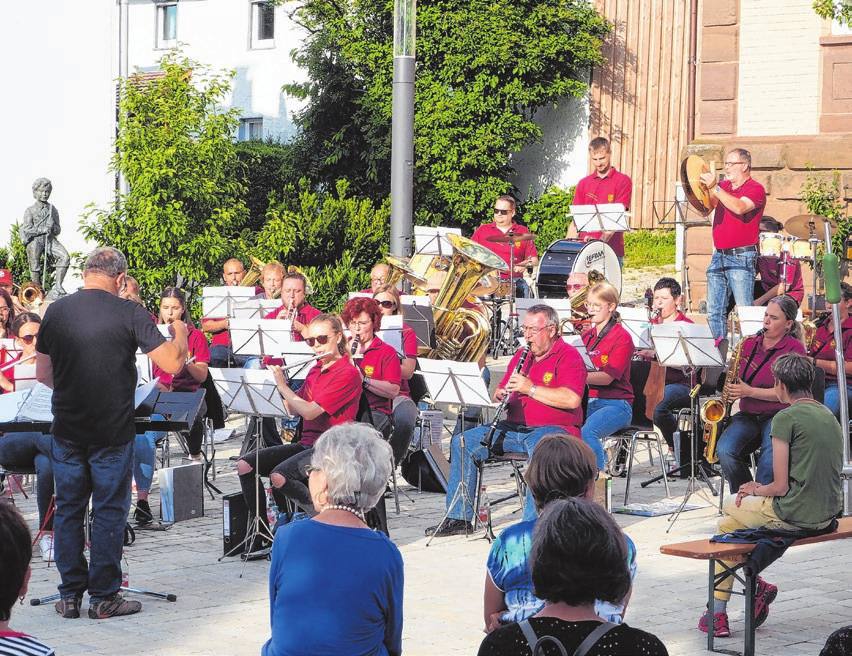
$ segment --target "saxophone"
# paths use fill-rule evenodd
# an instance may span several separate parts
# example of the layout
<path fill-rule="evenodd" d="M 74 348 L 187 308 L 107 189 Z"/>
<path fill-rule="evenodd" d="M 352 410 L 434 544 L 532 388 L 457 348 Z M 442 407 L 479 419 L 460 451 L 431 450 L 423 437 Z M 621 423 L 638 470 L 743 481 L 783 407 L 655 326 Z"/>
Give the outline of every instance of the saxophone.
<path fill-rule="evenodd" d="M 729 398 L 731 386 L 739 382 L 739 366 L 743 348 L 749 337 L 740 340 L 731 361 L 720 398 L 716 399 L 710 399 L 703 404 L 700 413 L 701 418 L 704 422 L 703 440 L 706 444 L 704 451 L 704 456 L 708 463 L 719 462 L 716 452 L 717 440 L 730 421 L 731 409 L 733 402 Z M 762 330 L 750 337 L 756 337 L 762 334 Z"/>

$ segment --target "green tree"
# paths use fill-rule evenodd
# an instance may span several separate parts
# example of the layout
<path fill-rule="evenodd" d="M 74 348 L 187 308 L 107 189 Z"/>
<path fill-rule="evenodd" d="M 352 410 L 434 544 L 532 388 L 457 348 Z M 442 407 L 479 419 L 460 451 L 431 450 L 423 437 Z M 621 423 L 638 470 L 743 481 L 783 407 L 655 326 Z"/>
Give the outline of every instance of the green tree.
<path fill-rule="evenodd" d="M 848 0 L 816 0 L 812 5 L 817 15 L 825 19 L 836 20 L 842 24 L 848 25 L 852 25 L 852 1 Z"/>
<path fill-rule="evenodd" d="M 234 72 L 215 71 L 176 52 L 165 55 L 159 63 L 161 76 L 135 75 L 119 82 L 120 106 L 119 127 L 111 169 L 126 176 L 129 192 L 119 195 L 107 209 L 91 207 L 81 226 L 85 235 L 99 244 L 113 246 L 125 252 L 130 270 L 149 296 L 170 285 L 183 284 L 190 293 L 218 274 L 217 268 L 230 254 L 230 237 L 237 231 L 247 215 L 242 177 L 233 173 L 239 170 L 233 137 L 239 122 L 239 110 L 222 110 L 221 103 L 229 92 Z"/>
<path fill-rule="evenodd" d="M 425 0 L 418 4 L 417 74 L 415 88 L 415 205 L 420 223 L 475 227 L 497 194 L 511 192 L 512 155 L 543 136 L 534 119 L 537 109 L 585 93 L 588 68 L 602 61 L 601 43 L 611 26 L 585 0 L 476 0 L 464 3 L 447 0 Z M 390 133 L 392 98 L 392 3 L 385 0 L 346 2 L 315 0 L 294 8 L 293 17 L 307 28 L 309 36 L 293 56 L 308 72 L 308 83 L 286 85 L 286 90 L 310 101 L 297 120 L 301 131 L 295 154 L 300 169 L 318 182 L 329 184 L 345 176 L 356 193 L 379 199 L 389 194 Z"/>

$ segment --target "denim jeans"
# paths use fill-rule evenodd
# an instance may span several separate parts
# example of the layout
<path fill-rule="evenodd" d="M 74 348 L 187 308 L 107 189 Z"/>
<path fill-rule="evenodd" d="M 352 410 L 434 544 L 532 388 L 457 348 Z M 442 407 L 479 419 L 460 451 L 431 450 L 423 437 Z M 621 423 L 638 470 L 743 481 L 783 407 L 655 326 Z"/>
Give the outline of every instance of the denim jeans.
<path fill-rule="evenodd" d="M 137 434 L 135 440 L 134 477 L 138 492 L 149 492 L 151 487 L 155 465 L 156 442 L 166 437 L 166 431 L 148 431 L 142 434 Z M 151 419 L 160 421 L 164 419 L 163 415 L 155 414 Z"/>
<path fill-rule="evenodd" d="M 589 398 L 586 421 L 582 428 L 582 438 L 594 451 L 599 469 L 603 470 L 607 464 L 602 442 L 605 438 L 630 425 L 632 418 L 632 405 L 625 399 L 609 399 Z"/>
<path fill-rule="evenodd" d="M 659 429 L 668 446 L 673 449 L 674 443 L 673 433 L 677 430 L 677 423 L 676 414 L 679 409 L 690 407 L 691 400 L 689 394 L 691 388 L 680 384 L 665 385 L 664 397 L 655 409 L 653 415 L 653 422 Z"/>
<path fill-rule="evenodd" d="M 481 443 L 488 431 L 489 426 L 480 426 L 465 432 L 464 473 L 462 469 L 461 433 L 454 435 L 451 441 L 451 467 L 446 500 L 450 518 L 469 520 L 473 518 L 472 504 L 476 494 L 476 463 L 484 462 L 490 452 Z M 564 429 L 558 426 L 530 427 L 503 420 L 499 422 L 494 437 L 494 444 L 502 444 L 503 452 L 525 452 L 530 456 L 538 441 L 545 435 L 555 433 L 569 435 Z M 467 484 L 468 492 L 471 496 L 468 504 L 461 494 L 451 508 L 450 503 L 461 483 L 463 477 Z M 531 495 L 528 490 L 523 520 L 530 520 L 537 517 Z"/>
<path fill-rule="evenodd" d="M 836 382 L 825 385 L 824 404 L 835 416 L 839 423 L 840 419 L 840 398 L 838 384 Z M 852 388 L 847 384 L 847 418 L 852 414 Z"/>
<path fill-rule="evenodd" d="M 714 337 L 721 338 L 727 334 L 726 309 L 731 292 L 738 306 L 753 306 L 753 289 L 755 274 L 756 251 L 752 251 L 735 255 L 725 255 L 718 251 L 714 251 L 706 276 L 707 284 L 707 300 L 708 322 Z"/>
<path fill-rule="evenodd" d="M 532 298 L 531 291 L 529 285 L 523 277 L 516 277 L 515 280 L 515 292 L 516 298 Z"/>
<path fill-rule="evenodd" d="M 52 436 L 43 434 L 39 432 L 22 432 L 20 433 L 9 433 L 0 438 L 0 465 L 9 470 L 26 469 L 35 469 L 37 476 L 37 503 L 39 514 L 39 527 L 47 531 L 53 531 L 53 517 L 46 521 L 51 499 L 54 493 L 54 477 L 51 459 L 51 450 Z"/>
<path fill-rule="evenodd" d="M 216 368 L 228 368 L 233 366 L 240 368 L 244 366 L 249 357 L 242 355 L 235 355 L 229 346 L 219 345 L 213 345 L 209 347 L 210 357 L 210 366 Z"/>
<path fill-rule="evenodd" d="M 81 595 L 88 589 L 92 602 L 97 602 L 118 592 L 121 584 L 121 558 L 125 529 L 131 498 L 131 479 L 134 461 L 135 442 L 114 446 L 84 445 L 56 436 L 53 441 L 53 461 L 56 486 L 56 513 L 54 525 L 54 545 L 55 561 L 61 576 L 59 592 L 63 598 Z M 85 539 L 84 524 L 90 496 L 93 516 L 91 532 L 90 561 L 87 565 L 84 554 Z"/>
<path fill-rule="evenodd" d="M 773 451 L 770 433 L 771 423 L 774 414 L 757 415 L 740 412 L 733 415 L 730 423 L 718 440 L 716 450 L 719 461 L 732 493 L 738 491 L 741 485 L 752 480 L 750 469 L 750 454 L 760 448 L 760 455 L 757 466 L 755 480 L 762 485 L 769 484 L 774 480 L 773 463 Z"/>

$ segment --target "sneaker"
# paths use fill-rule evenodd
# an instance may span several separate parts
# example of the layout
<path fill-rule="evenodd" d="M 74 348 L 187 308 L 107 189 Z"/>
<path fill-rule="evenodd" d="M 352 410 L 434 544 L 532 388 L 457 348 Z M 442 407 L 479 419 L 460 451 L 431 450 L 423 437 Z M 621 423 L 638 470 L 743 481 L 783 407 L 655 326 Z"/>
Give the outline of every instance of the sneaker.
<path fill-rule="evenodd" d="M 723 612 L 714 614 L 714 637 L 730 637 L 730 633 L 728 617 L 727 613 Z M 699 620 L 698 627 L 701 631 L 707 633 L 708 631 L 708 622 L 707 618 L 710 612 L 711 611 L 706 611 Z"/>
<path fill-rule="evenodd" d="M 266 538 L 260 535 L 255 535 L 251 544 L 245 552 L 241 556 L 241 560 L 246 561 L 261 560 L 269 557 L 271 552 L 272 542 Z"/>
<path fill-rule="evenodd" d="M 137 499 L 136 509 L 134 513 L 134 519 L 137 525 L 144 526 L 153 523 L 153 516 L 147 499 Z"/>
<path fill-rule="evenodd" d="M 46 562 L 50 562 L 54 560 L 53 535 L 46 532 L 39 540 L 39 544 L 42 560 Z"/>
<path fill-rule="evenodd" d="M 140 602 L 136 601 L 125 600 L 120 594 L 116 593 L 112 597 L 96 602 L 91 602 L 88 611 L 89 618 L 94 619 L 103 619 L 134 614 L 140 612 L 142 606 Z"/>
<path fill-rule="evenodd" d="M 79 618 L 82 599 L 82 595 L 77 596 L 62 598 L 55 603 L 56 612 L 60 614 L 63 618 L 70 619 Z"/>
<path fill-rule="evenodd" d="M 429 527 L 425 531 L 426 536 L 443 537 L 471 533 L 473 529 L 471 523 L 464 520 L 449 518 L 440 526 L 440 531 L 438 525 Z"/>
<path fill-rule="evenodd" d="M 759 577 L 757 577 L 757 581 L 755 595 L 754 618 L 754 624 L 755 628 L 760 626 L 767 620 L 769 613 L 769 605 L 774 601 L 778 593 L 778 587 L 768 583 Z"/>

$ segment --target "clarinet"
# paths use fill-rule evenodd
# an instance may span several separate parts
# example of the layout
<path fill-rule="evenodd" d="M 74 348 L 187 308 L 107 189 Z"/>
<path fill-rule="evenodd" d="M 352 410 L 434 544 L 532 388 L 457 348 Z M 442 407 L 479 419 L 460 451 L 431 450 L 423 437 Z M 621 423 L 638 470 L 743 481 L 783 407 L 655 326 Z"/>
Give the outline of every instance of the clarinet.
<path fill-rule="evenodd" d="M 499 422 L 507 409 L 511 394 L 507 391 L 500 405 L 497 409 L 493 420 L 489 427 L 487 434 L 481 442 L 481 445 L 487 447 L 489 451 L 491 450 L 495 433 Z M 516 374 L 521 372 L 531 349 L 531 345 L 527 344 L 522 351 L 513 373 Z"/>
<path fill-rule="evenodd" d="M 354 358 L 358 349 L 360 339 L 360 335 L 354 335 L 352 339 L 351 348 L 351 356 Z"/>

